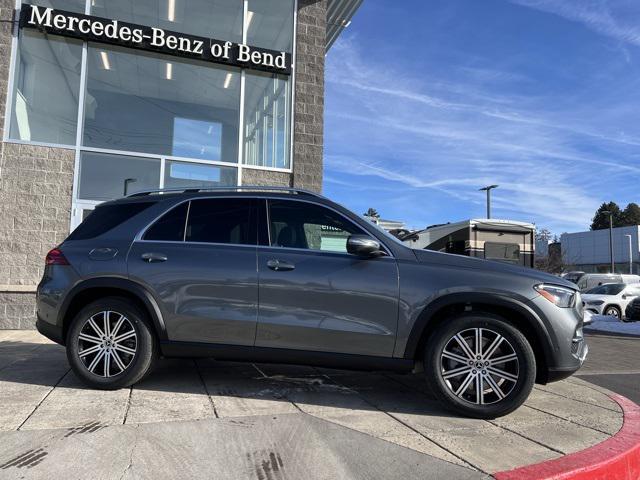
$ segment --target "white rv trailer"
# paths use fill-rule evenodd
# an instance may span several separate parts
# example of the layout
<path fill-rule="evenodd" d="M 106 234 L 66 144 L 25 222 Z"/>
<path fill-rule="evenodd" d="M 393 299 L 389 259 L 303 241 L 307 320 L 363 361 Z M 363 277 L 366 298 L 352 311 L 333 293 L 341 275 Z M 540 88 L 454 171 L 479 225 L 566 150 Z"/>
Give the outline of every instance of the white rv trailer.
<path fill-rule="evenodd" d="M 510 220 L 488 219 L 470 219 L 463 221 L 431 226 L 423 230 L 412 232 L 403 236 L 401 240 L 414 249 L 427 249 L 444 252 L 482 258 L 530 267 L 534 267 L 535 224 Z"/>

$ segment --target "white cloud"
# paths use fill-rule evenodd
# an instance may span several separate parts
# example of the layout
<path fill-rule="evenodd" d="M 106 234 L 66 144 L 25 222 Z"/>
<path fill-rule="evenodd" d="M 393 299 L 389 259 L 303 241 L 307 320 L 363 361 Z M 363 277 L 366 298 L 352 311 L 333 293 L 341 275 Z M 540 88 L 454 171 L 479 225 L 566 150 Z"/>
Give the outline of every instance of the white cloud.
<path fill-rule="evenodd" d="M 494 198 L 495 210 L 505 215 L 546 225 L 558 231 L 585 228 L 603 196 L 612 195 L 611 189 L 602 189 L 603 178 L 609 186 L 640 174 L 640 164 L 628 162 L 629 149 L 640 144 L 640 139 L 632 134 L 604 132 L 598 122 L 605 115 L 629 115 L 626 111 L 615 112 L 615 104 L 605 113 L 595 101 L 593 105 L 569 98 L 561 105 L 548 98 L 523 97 L 499 92 L 514 90 L 484 87 L 487 77 L 499 82 L 527 82 L 528 78 L 497 69 L 473 69 L 453 82 L 446 78 L 422 78 L 390 71 L 385 64 L 366 61 L 356 40 L 346 37 L 337 42 L 328 58 L 327 78 L 328 102 L 327 114 L 328 136 L 326 162 L 331 181 L 345 183 L 332 174 L 368 176 L 389 184 L 416 191 L 435 191 L 455 200 L 481 206 L 485 198 L 476 188 L 491 183 L 500 184 L 500 191 Z M 435 221 L 456 220 L 449 218 L 440 218 Z"/>

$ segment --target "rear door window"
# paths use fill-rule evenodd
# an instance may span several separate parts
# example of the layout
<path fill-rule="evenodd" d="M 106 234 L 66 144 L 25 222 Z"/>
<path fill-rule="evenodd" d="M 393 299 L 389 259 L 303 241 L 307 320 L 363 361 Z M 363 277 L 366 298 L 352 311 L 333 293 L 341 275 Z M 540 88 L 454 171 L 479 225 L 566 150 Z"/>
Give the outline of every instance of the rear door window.
<path fill-rule="evenodd" d="M 256 201 L 249 198 L 218 198 L 216 199 L 202 199 L 192 200 L 189 209 L 185 239 L 189 242 L 198 242 L 228 244 L 257 245 L 256 212 Z"/>
<path fill-rule="evenodd" d="M 130 203 L 121 203 L 96 207 L 84 220 L 69 236 L 66 240 L 85 240 L 95 238 L 111 230 L 134 217 L 154 204 L 155 202 L 135 202 Z"/>
<path fill-rule="evenodd" d="M 185 202 L 175 207 L 165 214 L 148 229 L 143 239 L 151 241 L 171 241 L 175 242 L 184 240 L 184 234 L 187 214 L 189 207 L 189 202 Z"/>

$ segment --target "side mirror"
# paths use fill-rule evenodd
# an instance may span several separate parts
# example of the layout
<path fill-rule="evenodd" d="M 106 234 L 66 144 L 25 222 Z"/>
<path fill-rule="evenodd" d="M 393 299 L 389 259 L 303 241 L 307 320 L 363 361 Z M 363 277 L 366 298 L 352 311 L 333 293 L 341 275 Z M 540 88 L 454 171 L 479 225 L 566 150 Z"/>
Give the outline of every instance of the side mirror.
<path fill-rule="evenodd" d="M 350 235 L 347 240 L 347 251 L 348 253 L 362 257 L 370 257 L 384 254 L 378 241 L 366 235 Z"/>

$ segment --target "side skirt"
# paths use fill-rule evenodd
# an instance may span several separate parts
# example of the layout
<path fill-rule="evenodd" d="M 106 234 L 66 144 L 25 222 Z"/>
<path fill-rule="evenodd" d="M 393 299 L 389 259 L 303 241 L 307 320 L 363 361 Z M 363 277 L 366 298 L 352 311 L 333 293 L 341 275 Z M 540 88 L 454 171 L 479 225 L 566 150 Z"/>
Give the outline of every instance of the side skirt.
<path fill-rule="evenodd" d="M 174 358 L 201 358 L 212 357 L 218 360 L 267 363 L 295 364 L 354 370 L 383 370 L 403 372 L 410 372 L 414 367 L 414 361 L 409 359 L 345 354 L 339 353 L 261 347 L 172 341 L 160 341 L 162 356 Z"/>

